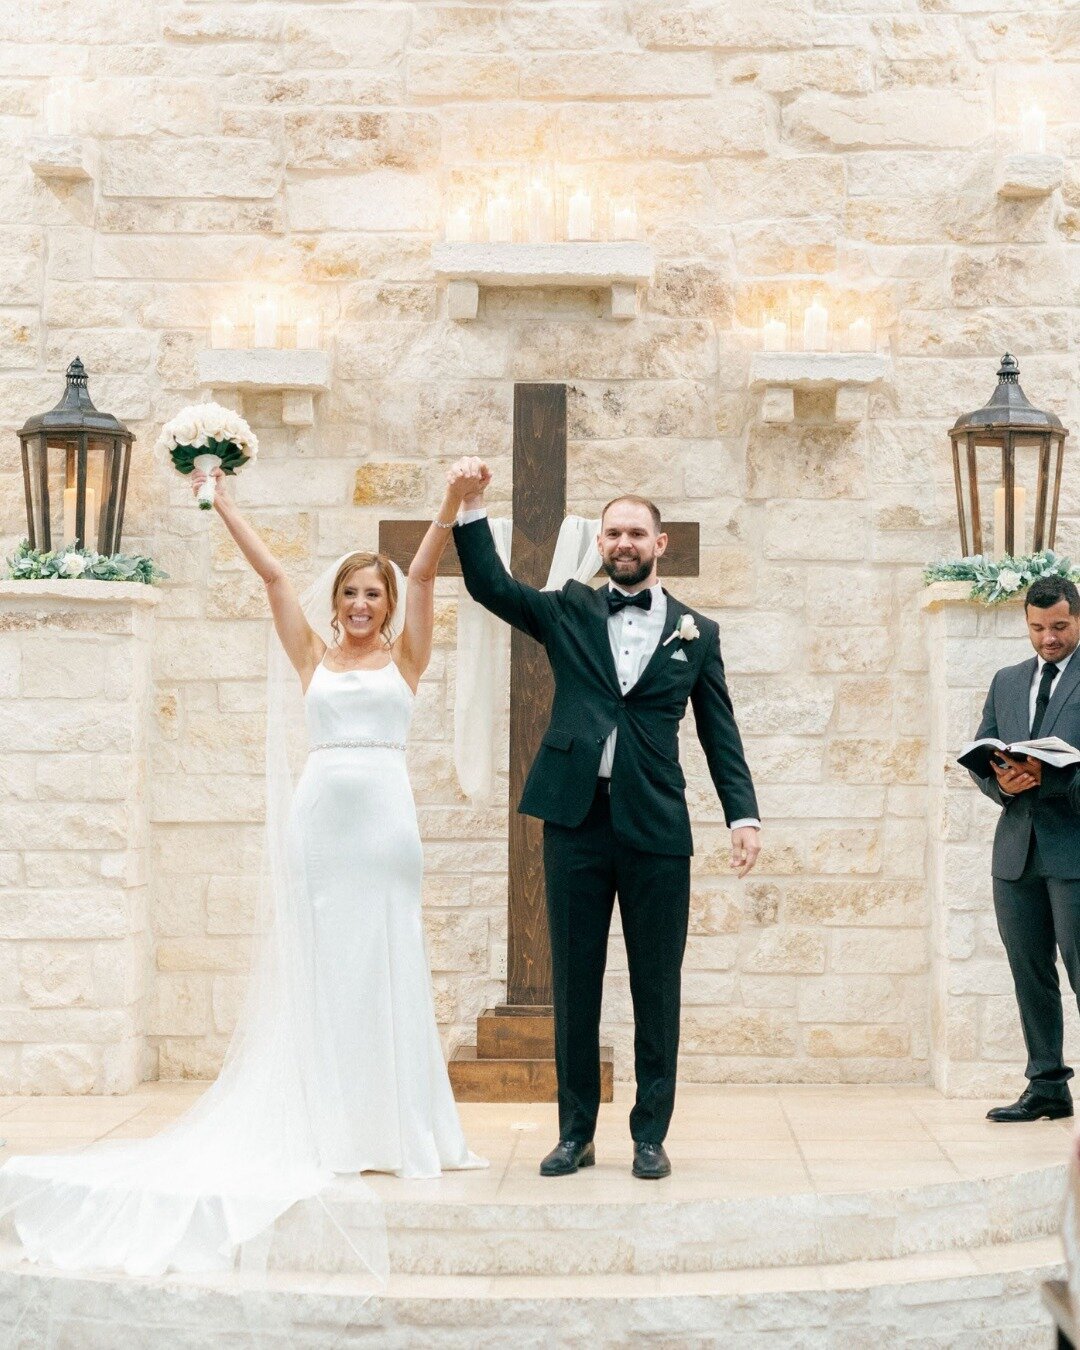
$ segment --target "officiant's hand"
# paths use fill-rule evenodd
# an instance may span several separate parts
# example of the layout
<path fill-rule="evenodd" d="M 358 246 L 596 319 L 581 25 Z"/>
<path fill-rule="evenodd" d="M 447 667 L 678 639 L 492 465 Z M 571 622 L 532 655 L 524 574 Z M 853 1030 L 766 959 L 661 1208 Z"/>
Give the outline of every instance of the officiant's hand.
<path fill-rule="evenodd" d="M 731 836 L 732 853 L 730 865 L 740 879 L 747 875 L 756 863 L 760 850 L 760 830 L 752 826 L 744 826 L 732 831 Z"/>
<path fill-rule="evenodd" d="M 992 759 L 991 765 L 999 786 L 1004 792 L 1014 795 L 1034 788 L 1042 782 L 1042 762 L 1028 756 L 1021 758 L 1007 758 L 1007 768 L 1002 768 Z"/>
<path fill-rule="evenodd" d="M 492 475 L 487 465 L 479 457 L 467 456 L 458 460 L 448 472 L 447 478 L 449 491 L 466 510 L 482 507 L 484 492 L 491 481 Z"/>

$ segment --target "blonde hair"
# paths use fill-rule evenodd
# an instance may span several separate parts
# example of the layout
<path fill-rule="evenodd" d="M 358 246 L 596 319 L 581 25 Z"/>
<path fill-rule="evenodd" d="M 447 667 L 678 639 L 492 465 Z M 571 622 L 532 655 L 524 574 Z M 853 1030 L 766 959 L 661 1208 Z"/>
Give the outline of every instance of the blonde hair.
<path fill-rule="evenodd" d="M 389 645 L 391 623 L 398 603 L 398 587 L 395 572 L 388 559 L 381 554 L 359 551 L 347 556 L 340 565 L 334 579 L 331 596 L 331 626 L 336 640 L 340 640 L 340 630 L 337 616 L 342 592 L 350 575 L 356 570 L 375 569 L 382 581 L 386 590 L 388 606 L 387 614 L 379 631 Z"/>

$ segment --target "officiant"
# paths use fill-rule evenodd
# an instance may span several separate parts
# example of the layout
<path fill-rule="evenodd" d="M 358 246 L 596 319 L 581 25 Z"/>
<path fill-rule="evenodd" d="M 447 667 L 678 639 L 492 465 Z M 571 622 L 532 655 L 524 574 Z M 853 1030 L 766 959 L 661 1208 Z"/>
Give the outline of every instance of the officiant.
<path fill-rule="evenodd" d="M 1075 765 L 1057 769 L 1032 757 L 1000 754 L 991 759 L 987 775 L 971 772 L 978 788 L 1002 808 L 996 829 L 992 859 L 993 895 L 997 923 L 1010 965 L 1028 1057 L 1026 1076 L 1029 1084 L 1015 1103 L 989 1110 L 988 1120 L 1022 1122 L 1073 1115 L 1070 1081 L 1074 1072 L 1063 1059 L 1063 1014 L 1056 959 L 1059 950 L 1074 994 L 1080 1004 L 1080 773 Z M 993 737 L 1009 743 L 1053 735 L 1080 747 L 1080 656 L 1075 655 L 1080 638 L 1080 590 L 1065 577 L 1043 577 L 1032 584 L 1025 596 L 1025 618 L 1035 657 L 998 671 L 992 680 L 977 738 Z"/>

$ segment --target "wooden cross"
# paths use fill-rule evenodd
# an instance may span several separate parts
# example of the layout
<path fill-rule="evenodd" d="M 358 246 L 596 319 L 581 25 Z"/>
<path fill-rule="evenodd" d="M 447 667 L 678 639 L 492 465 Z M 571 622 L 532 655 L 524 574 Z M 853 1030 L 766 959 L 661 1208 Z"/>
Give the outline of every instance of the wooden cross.
<path fill-rule="evenodd" d="M 554 681 L 542 645 L 515 629 L 511 637 L 511 702 L 509 764 L 509 816 L 507 1002 L 478 1016 L 477 1045 L 458 1048 L 450 1064 L 451 1080 L 458 1100 L 493 1101 L 550 1101 L 556 1098 L 550 956 L 544 888 L 542 821 L 517 813 L 516 806 L 550 713 Z M 561 384 L 516 384 L 514 391 L 511 573 L 520 580 L 537 588 L 545 585 L 558 533 L 566 513 L 567 443 L 567 388 Z M 697 522 L 665 523 L 670 542 L 662 563 L 663 578 L 699 574 L 699 526 Z M 379 523 L 379 549 L 406 569 L 430 522 L 388 519 Z M 610 1049 L 602 1055 L 603 1100 L 611 1100 L 613 1067 Z M 440 575 L 461 576 L 461 565 L 451 544 L 442 557 Z"/>

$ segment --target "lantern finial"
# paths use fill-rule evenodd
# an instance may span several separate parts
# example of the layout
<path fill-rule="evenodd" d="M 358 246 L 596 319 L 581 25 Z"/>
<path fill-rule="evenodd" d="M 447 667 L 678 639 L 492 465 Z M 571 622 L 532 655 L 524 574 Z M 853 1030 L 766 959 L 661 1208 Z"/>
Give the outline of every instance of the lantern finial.
<path fill-rule="evenodd" d="M 1017 360 L 1007 351 L 1002 358 L 998 372 L 998 383 L 1010 383 L 1017 384 L 1019 380 L 1019 366 Z"/>

